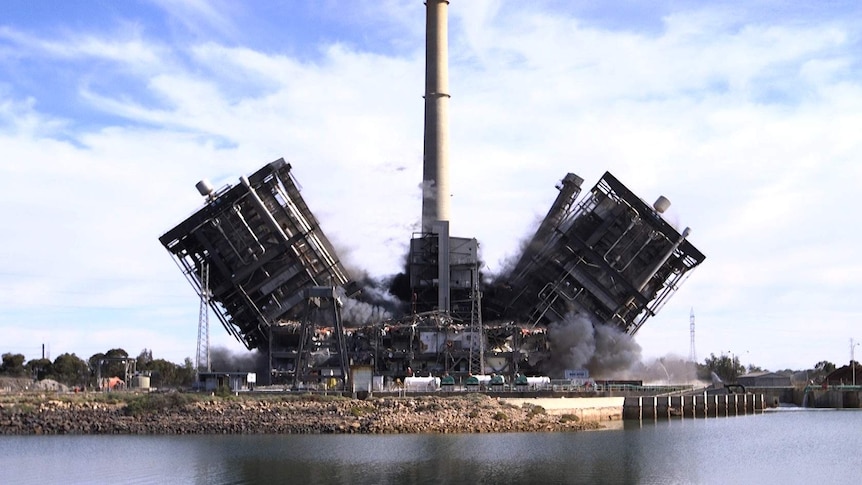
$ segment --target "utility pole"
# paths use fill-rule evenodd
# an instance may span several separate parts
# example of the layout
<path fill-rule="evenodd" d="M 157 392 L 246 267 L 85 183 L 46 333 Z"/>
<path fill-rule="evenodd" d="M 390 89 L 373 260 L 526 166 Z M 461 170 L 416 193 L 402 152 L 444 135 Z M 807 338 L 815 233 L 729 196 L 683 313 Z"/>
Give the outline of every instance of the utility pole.
<path fill-rule="evenodd" d="M 689 360 L 696 364 L 697 362 L 695 346 L 695 317 L 694 312 L 692 306 L 690 314 L 690 351 Z"/>
<path fill-rule="evenodd" d="M 854 354 L 855 350 L 855 346 L 859 345 L 859 343 L 854 343 L 854 339 L 850 337 L 850 354 L 851 358 L 850 360 L 850 364 L 852 368 L 852 385 L 856 387 L 856 371 L 855 373 L 856 366 Z"/>

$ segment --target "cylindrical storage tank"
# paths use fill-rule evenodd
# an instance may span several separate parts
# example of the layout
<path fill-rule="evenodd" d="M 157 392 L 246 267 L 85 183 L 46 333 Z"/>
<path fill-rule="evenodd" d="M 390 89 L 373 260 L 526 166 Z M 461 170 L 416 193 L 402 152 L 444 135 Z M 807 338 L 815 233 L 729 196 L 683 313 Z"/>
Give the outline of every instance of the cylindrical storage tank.
<path fill-rule="evenodd" d="M 440 386 L 440 379 L 436 377 L 427 376 L 429 377 L 406 377 L 404 382 L 405 390 L 414 392 L 429 391 L 436 391 Z"/>
<path fill-rule="evenodd" d="M 654 209 L 659 213 L 663 213 L 670 207 L 671 203 L 667 198 L 663 196 L 659 196 L 653 205 Z"/>
<path fill-rule="evenodd" d="M 532 389 L 542 389 L 550 387 L 550 378 L 547 376 L 538 376 L 534 377 L 526 377 L 527 385 Z"/>
<path fill-rule="evenodd" d="M 214 192 L 214 188 L 208 180 L 205 179 L 200 181 L 195 185 L 200 194 L 205 197 L 210 195 Z"/>
<path fill-rule="evenodd" d="M 148 390 L 150 387 L 150 380 L 151 382 L 150 376 L 141 375 L 137 375 L 132 378 L 132 388 Z"/>

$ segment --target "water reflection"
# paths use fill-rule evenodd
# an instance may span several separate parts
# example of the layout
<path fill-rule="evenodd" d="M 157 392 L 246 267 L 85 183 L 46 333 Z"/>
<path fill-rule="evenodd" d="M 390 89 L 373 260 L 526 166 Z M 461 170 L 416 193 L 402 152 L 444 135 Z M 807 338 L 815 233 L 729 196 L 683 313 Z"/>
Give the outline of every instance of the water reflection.
<path fill-rule="evenodd" d="M 862 460 L 854 450 L 862 443 L 862 411 L 804 412 L 775 412 L 757 416 L 616 423 L 617 429 L 596 432 L 507 434 L 348 436 L 319 435 L 221 436 L 108 436 L 0 437 L 0 462 L 4 483 L 92 483 L 96 481 L 124 483 L 275 483 L 336 484 L 539 483 L 544 485 L 568 483 L 702 483 L 733 482 L 796 483 L 815 479 L 821 483 L 856 483 Z M 823 466 L 824 457 L 829 457 L 830 466 Z"/>

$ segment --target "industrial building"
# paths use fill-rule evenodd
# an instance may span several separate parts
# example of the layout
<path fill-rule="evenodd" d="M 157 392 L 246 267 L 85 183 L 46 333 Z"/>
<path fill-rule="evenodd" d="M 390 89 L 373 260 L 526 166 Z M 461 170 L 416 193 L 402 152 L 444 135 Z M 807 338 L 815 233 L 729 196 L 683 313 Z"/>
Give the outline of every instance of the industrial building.
<path fill-rule="evenodd" d="M 248 177 L 241 177 L 239 184 L 216 190 L 206 181 L 199 182 L 197 188 L 206 199 L 205 206 L 162 236 L 159 240 L 171 254 L 200 297 L 216 315 L 226 330 L 249 348 L 266 351 L 274 375 L 298 368 L 297 359 L 310 357 L 311 329 L 319 326 L 339 328 L 339 345 L 333 348 L 340 372 L 345 376 L 347 363 L 343 345 L 344 340 L 336 302 L 338 297 L 353 292 L 349 277 L 315 218 L 303 200 L 292 178 L 290 165 L 281 159 L 267 165 Z M 295 325 L 290 322 L 302 322 L 307 325 Z"/>
<path fill-rule="evenodd" d="M 405 314 L 386 321 L 364 322 L 343 321 L 341 308 L 349 298 L 363 299 L 359 286 L 353 282 L 300 194 L 288 163 L 281 159 L 266 165 L 235 185 L 216 190 L 204 180 L 197 187 L 206 200 L 203 207 L 160 238 L 205 305 L 215 313 L 226 330 L 249 349 L 257 349 L 266 355 L 270 382 L 292 382 L 295 387 L 339 382 L 347 388 L 351 368 L 371 366 L 373 377 L 393 382 L 409 377 L 450 375 L 462 380 L 471 375 L 544 375 L 550 350 L 547 326 L 573 312 L 587 315 L 594 325 L 609 325 L 633 336 L 661 307 L 704 257 L 687 239 L 689 229 L 679 232 L 661 217 L 670 202 L 662 196 L 650 206 L 608 172 L 579 200 L 583 179 L 571 173 L 563 177 L 556 200 L 513 269 L 485 284 L 479 272 L 479 242 L 474 238 L 449 235 L 447 12 L 447 0 L 428 0 L 426 34 L 425 133 L 421 231 L 411 237 L 405 277 L 409 284 Z"/>
<path fill-rule="evenodd" d="M 579 311 L 590 315 L 596 323 L 609 324 L 630 335 L 635 334 L 648 318 L 654 315 L 679 286 L 690 271 L 704 260 L 704 256 L 686 238 L 690 231 L 687 227 L 680 233 L 660 216 L 671 204 L 662 196 L 651 207 L 607 171 L 592 190 L 576 204 L 583 179 L 573 174 L 567 174 L 558 187 L 559 195 L 519 259 L 513 270 L 499 278 L 488 298 L 487 318 L 513 318 L 532 327 L 561 320 L 569 313 Z"/>

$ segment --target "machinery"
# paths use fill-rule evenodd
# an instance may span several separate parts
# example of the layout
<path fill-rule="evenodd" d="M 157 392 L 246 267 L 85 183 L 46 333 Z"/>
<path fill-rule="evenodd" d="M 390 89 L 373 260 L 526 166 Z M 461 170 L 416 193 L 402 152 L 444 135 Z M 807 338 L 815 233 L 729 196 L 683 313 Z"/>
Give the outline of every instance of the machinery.
<path fill-rule="evenodd" d="M 160 241 L 174 258 L 186 277 L 218 317 L 225 329 L 249 349 L 265 350 L 268 354 L 270 367 L 275 374 L 283 372 L 297 376 L 298 361 L 309 361 L 310 346 L 296 345 L 308 339 L 310 326 L 340 326 L 338 296 L 355 293 L 355 288 L 316 219 L 302 198 L 292 178 L 290 165 L 280 159 L 267 165 L 248 177 L 241 177 L 239 184 L 216 190 L 206 181 L 198 182 L 197 188 L 207 201 L 203 207 L 161 237 Z M 337 346 L 334 353 L 340 375 L 346 375 L 346 361 L 342 346 Z M 335 305 L 335 310 L 328 312 L 312 311 L 326 304 Z M 279 322 L 302 322 L 296 329 Z M 290 352 L 279 352 L 283 348 L 292 348 Z"/>
<path fill-rule="evenodd" d="M 559 195 L 512 271 L 500 277 L 486 299 L 489 308 L 485 314 L 494 318 L 512 318 L 531 327 L 560 320 L 573 311 L 585 313 L 596 323 L 612 325 L 633 336 L 649 317 L 655 315 L 693 268 L 704 260 L 704 255 L 685 239 L 691 231 L 687 228 L 680 233 L 660 216 L 671 205 L 667 198 L 661 197 L 650 207 L 607 171 L 598 183 L 579 203 L 574 204 L 583 180 L 570 172 L 561 182 Z"/>
<path fill-rule="evenodd" d="M 654 315 L 704 257 L 687 239 L 689 229 L 679 232 L 661 217 L 670 202 L 662 196 L 651 207 L 608 172 L 579 200 L 583 179 L 571 173 L 562 178 L 557 198 L 513 269 L 485 285 L 480 277 L 477 239 L 449 236 L 447 14 L 448 0 L 427 0 L 424 165 L 422 187 L 422 230 L 411 238 L 405 279 L 409 284 L 409 296 L 404 294 L 406 313 L 385 321 L 360 322 L 342 318 L 342 306 L 362 297 L 302 197 L 292 177 L 291 166 L 281 159 L 264 166 L 235 185 L 216 190 L 205 180 L 197 183 L 206 205 L 159 238 L 206 304 L 215 312 L 225 329 L 242 343 L 265 354 L 271 382 L 292 382 L 295 387 L 335 382 L 348 383 L 350 366 L 371 366 L 374 374 L 393 381 L 409 377 L 446 375 L 458 379 L 494 373 L 512 378 L 516 375 L 543 375 L 550 350 L 548 326 L 574 312 L 586 315 L 594 325 L 609 325 L 632 336 Z"/>

